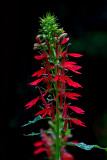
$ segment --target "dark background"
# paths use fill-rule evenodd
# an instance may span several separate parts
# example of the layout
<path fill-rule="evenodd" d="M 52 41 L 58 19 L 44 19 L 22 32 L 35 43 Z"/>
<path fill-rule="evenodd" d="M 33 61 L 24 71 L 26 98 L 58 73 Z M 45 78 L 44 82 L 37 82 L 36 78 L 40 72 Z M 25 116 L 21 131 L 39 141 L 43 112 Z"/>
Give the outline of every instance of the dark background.
<path fill-rule="evenodd" d="M 40 68 L 40 64 L 33 58 L 36 53 L 38 53 L 32 50 L 39 27 L 39 18 L 46 14 L 49 11 L 57 16 L 59 20 L 58 21 L 67 33 L 72 44 L 69 48 L 70 52 L 75 52 L 82 53 L 84 56 L 78 59 L 73 59 L 83 66 L 82 75 L 75 75 L 75 79 L 83 85 L 84 89 L 78 89 L 77 92 L 82 94 L 82 98 L 78 101 L 78 105 L 84 109 L 86 114 L 80 117 L 86 124 L 87 128 L 75 126 L 75 130 L 73 130 L 73 140 L 83 141 L 88 144 L 97 144 L 101 146 L 107 146 L 107 97 L 107 52 L 107 1 L 105 0 L 95 2 L 91 0 L 83 1 L 84 0 L 78 1 L 69 0 L 63 1 L 32 1 L 23 2 L 19 1 L 4 1 L 2 4 L 1 9 L 1 61 L 0 65 L 1 73 L 1 97 L 0 116 L 1 120 L 0 131 L 0 139 L 1 137 L 0 146 L 0 160 L 4 160 L 8 159 L 15 160 L 29 160 L 42 159 L 39 155 L 37 157 L 33 155 L 34 148 L 33 143 L 40 138 L 38 137 L 26 137 L 22 135 L 33 131 L 38 132 L 40 127 L 46 128 L 46 125 L 40 123 L 23 128 L 21 126 L 34 118 L 33 116 L 36 112 L 36 108 L 25 111 L 24 105 L 38 94 L 34 87 L 26 85 L 33 80 L 31 77 L 32 73 Z M 68 149 L 74 156 L 76 160 L 86 160 L 92 159 L 103 160 L 107 160 L 107 156 L 104 151 L 94 149 L 91 151 L 84 151 L 73 147 Z M 45 155 L 45 152 L 42 157 Z"/>

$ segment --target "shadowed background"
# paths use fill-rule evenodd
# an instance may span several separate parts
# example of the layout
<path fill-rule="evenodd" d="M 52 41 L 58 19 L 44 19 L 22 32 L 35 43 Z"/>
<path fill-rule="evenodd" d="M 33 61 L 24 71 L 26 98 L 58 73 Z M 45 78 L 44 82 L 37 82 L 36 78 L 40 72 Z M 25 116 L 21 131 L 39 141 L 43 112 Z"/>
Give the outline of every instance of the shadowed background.
<path fill-rule="evenodd" d="M 84 67 L 81 69 L 82 75 L 75 75 L 74 80 L 83 85 L 84 89 L 75 89 L 78 93 L 82 94 L 82 98 L 76 104 L 86 111 L 84 116 L 79 116 L 86 124 L 87 128 L 76 126 L 72 133 L 73 135 L 73 140 L 83 141 L 88 144 L 97 144 L 101 146 L 107 146 L 107 101 L 106 103 L 107 95 L 106 91 L 107 87 L 107 34 L 107 1 L 103 0 L 95 3 L 92 1 L 71 1 L 58 1 L 43 1 L 39 2 L 35 1 L 23 3 L 19 1 L 4 2 L 3 7 L 1 20 L 2 34 L 1 39 L 2 43 L 1 54 L 1 92 L 1 99 L 0 114 L 1 122 L 0 130 L 1 136 L 1 148 L 0 159 L 3 160 L 9 159 L 14 160 L 29 160 L 42 159 L 39 154 L 36 158 L 33 154 L 34 149 L 33 144 L 40 137 L 26 137 L 22 135 L 27 134 L 33 131 L 38 132 L 40 127 L 41 128 L 47 129 L 45 122 L 43 127 L 43 121 L 33 125 L 23 128 L 21 126 L 34 118 L 33 115 L 37 112 L 36 107 L 25 111 L 24 106 L 29 101 L 37 96 L 38 92 L 35 88 L 28 85 L 27 84 L 32 81 L 31 75 L 40 68 L 40 64 L 33 57 L 37 52 L 32 49 L 35 42 L 35 37 L 37 34 L 39 27 L 39 18 L 46 14 L 49 11 L 58 17 L 58 21 L 67 33 L 70 38 L 71 45 L 68 50 L 71 52 L 77 52 L 83 54 L 84 56 L 78 59 L 73 59 L 80 65 Z M 68 147 L 69 151 L 73 154 L 76 160 L 86 160 L 92 159 L 103 160 L 107 160 L 107 157 L 104 151 L 94 149 L 91 151 L 84 151 L 78 148 Z M 43 152 L 42 157 L 46 155 Z"/>

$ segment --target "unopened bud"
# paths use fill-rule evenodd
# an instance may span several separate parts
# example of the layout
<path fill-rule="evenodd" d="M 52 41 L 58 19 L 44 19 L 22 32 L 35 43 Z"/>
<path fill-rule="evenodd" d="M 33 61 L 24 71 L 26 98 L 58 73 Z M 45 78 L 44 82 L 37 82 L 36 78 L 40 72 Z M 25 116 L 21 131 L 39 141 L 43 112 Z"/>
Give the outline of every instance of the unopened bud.
<path fill-rule="evenodd" d="M 38 44 L 42 44 L 41 40 L 39 40 L 41 39 L 36 36 L 36 40 Z"/>

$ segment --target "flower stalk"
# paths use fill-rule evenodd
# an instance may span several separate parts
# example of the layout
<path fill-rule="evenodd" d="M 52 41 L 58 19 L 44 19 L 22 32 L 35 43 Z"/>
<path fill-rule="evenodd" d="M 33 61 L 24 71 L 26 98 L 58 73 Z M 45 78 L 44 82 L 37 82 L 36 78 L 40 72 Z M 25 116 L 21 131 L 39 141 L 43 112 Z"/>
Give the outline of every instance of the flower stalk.
<path fill-rule="evenodd" d="M 42 90 L 42 87 L 38 87 L 40 95 L 25 105 L 26 109 L 28 109 L 35 105 L 38 101 L 42 101 L 42 106 L 40 111 L 35 114 L 36 118 L 34 121 L 30 121 L 28 124 L 33 123 L 41 119 L 47 118 L 51 118 L 51 133 L 49 137 L 44 131 L 40 132 L 43 137 L 41 142 L 36 143 L 35 145 L 40 147 L 35 152 L 36 155 L 44 151 L 46 151 L 49 160 L 56 160 L 66 160 L 64 159 L 74 160 L 73 156 L 65 150 L 65 145 L 73 145 L 76 143 L 67 143 L 68 138 L 71 134 L 71 129 L 73 124 L 79 125 L 83 127 L 86 127 L 84 122 L 83 122 L 76 117 L 71 117 L 71 111 L 79 114 L 84 114 L 84 110 L 79 107 L 71 105 L 68 101 L 72 101 L 77 100 L 82 96 L 78 93 L 72 92 L 74 88 L 83 88 L 82 85 L 72 79 L 69 75 L 70 72 L 74 72 L 76 74 L 82 74 L 78 70 L 82 68 L 81 66 L 77 65 L 77 63 L 69 60 L 69 56 L 71 59 L 72 57 L 77 58 L 81 57 L 83 55 L 76 53 L 67 53 L 68 47 L 66 44 L 69 40 L 66 34 L 62 28 L 59 28 L 59 24 L 55 22 L 57 20 L 55 16 L 47 13 L 46 17 L 40 18 L 40 24 L 41 28 L 39 31 L 39 35 L 36 36 L 36 42 L 33 49 L 35 50 L 40 49 L 40 55 L 33 56 L 37 60 L 42 61 L 42 65 L 41 69 L 35 72 L 31 77 L 37 77 L 39 78 L 29 84 L 32 86 L 37 86 L 39 83 L 44 82 L 45 91 Z M 87 149 L 87 145 L 82 143 L 75 145 Z M 33 133 L 31 135 L 38 135 L 39 133 Z M 96 145 L 89 147 L 89 144 L 88 148 L 96 147 Z M 71 88 L 69 93 L 68 88 Z M 26 126 L 27 124 L 23 125 Z"/>
<path fill-rule="evenodd" d="M 59 160 L 60 158 L 60 146 L 59 133 L 59 114 L 56 110 L 56 123 L 55 121 L 56 127 L 55 126 L 56 130 L 56 160 Z M 59 111 L 59 99 L 57 99 L 56 102 L 56 107 Z M 56 84 L 56 96 L 58 94 L 57 89 L 57 81 Z"/>

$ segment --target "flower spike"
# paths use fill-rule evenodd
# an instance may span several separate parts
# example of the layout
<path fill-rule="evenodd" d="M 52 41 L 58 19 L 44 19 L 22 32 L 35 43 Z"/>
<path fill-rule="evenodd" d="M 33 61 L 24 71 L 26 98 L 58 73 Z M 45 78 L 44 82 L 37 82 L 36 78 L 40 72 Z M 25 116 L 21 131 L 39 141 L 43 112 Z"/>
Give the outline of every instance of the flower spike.
<path fill-rule="evenodd" d="M 68 137 L 72 137 L 71 132 L 72 126 L 78 125 L 86 128 L 86 124 L 79 119 L 70 115 L 75 114 L 78 116 L 85 114 L 85 111 L 79 107 L 73 105 L 74 100 L 78 100 L 81 96 L 78 92 L 72 91 L 79 88 L 83 88 L 82 85 L 77 82 L 73 76 L 78 75 L 77 79 L 82 73 L 80 72 L 81 66 L 76 63 L 73 59 L 78 58 L 84 55 L 77 53 L 68 53 L 69 39 L 66 32 L 61 28 L 59 28 L 59 24 L 55 22 L 58 20 L 54 15 L 50 15 L 52 14 L 47 12 L 46 17 L 40 18 L 40 27 L 39 33 L 36 37 L 36 42 L 34 45 L 34 50 L 39 49 L 40 51 L 40 55 L 36 55 L 33 57 L 37 60 L 41 60 L 42 64 L 41 69 L 33 73 L 32 77 L 37 79 L 30 83 L 28 83 L 32 86 L 37 86 L 39 83 L 43 85 L 43 87 L 38 87 L 40 95 L 25 105 L 25 109 L 29 109 L 37 103 L 39 99 L 42 103 L 42 106 L 39 107 L 39 111 L 33 116 L 37 116 L 33 121 L 29 121 L 25 126 L 29 124 L 37 122 L 39 120 L 50 119 L 49 124 L 51 129 L 45 130 L 41 129 L 40 133 L 36 133 L 32 132 L 29 136 L 32 136 L 41 134 L 41 140 L 35 143 L 34 146 L 38 148 L 34 152 L 35 155 L 39 154 L 45 151 L 47 156 L 49 160 L 55 159 L 56 160 L 74 160 L 74 158 L 71 154 L 66 151 L 66 145 L 70 145 L 77 146 L 81 148 L 85 148 L 87 150 L 91 149 L 90 146 L 83 143 L 73 143 L 73 141 L 68 142 Z M 41 89 L 45 88 L 43 94 Z M 69 76 L 72 72 L 74 75 Z M 70 58 L 71 60 L 69 60 L 69 56 Z"/>

